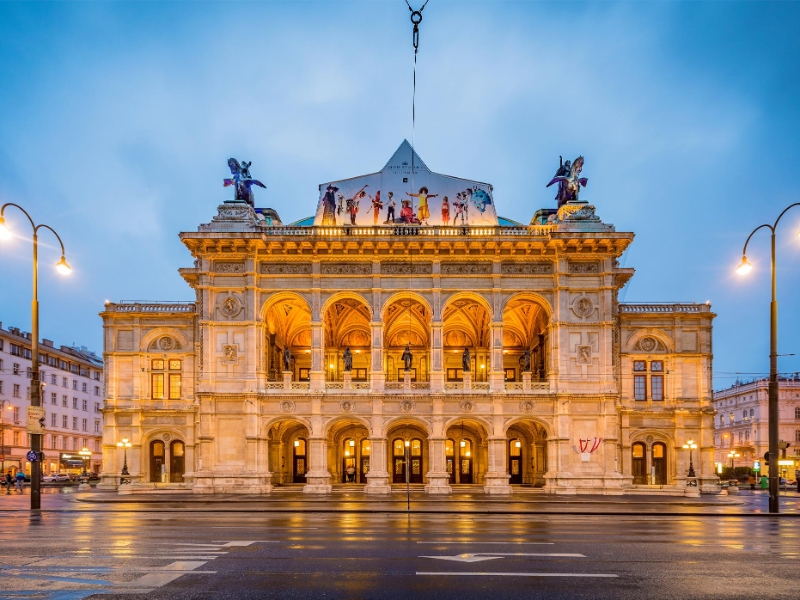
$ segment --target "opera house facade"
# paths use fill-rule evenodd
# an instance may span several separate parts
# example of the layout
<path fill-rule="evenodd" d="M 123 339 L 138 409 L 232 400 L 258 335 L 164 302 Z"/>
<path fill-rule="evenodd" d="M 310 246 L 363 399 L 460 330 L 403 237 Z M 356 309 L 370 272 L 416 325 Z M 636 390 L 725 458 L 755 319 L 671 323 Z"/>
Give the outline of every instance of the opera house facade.
<path fill-rule="evenodd" d="M 506 494 L 537 490 L 554 494 L 695 493 L 715 490 L 712 390 L 712 311 L 708 304 L 627 304 L 618 302 L 619 291 L 635 273 L 617 262 L 635 237 L 601 221 L 591 204 L 578 199 L 580 168 L 560 169 L 558 207 L 537 211 L 528 225 L 497 216 L 491 185 L 433 173 L 404 142 L 381 172 L 320 185 L 316 215 L 286 226 L 273 209 L 259 209 L 244 199 L 223 202 L 209 223 L 179 235 L 195 261 L 179 272 L 196 295 L 193 303 L 107 303 L 103 309 L 105 385 L 102 486 L 126 493 L 178 490 L 206 493 L 268 494 L 281 487 L 322 495 L 341 485 L 379 496 L 409 485 L 433 495 L 473 490 L 477 493 Z M 247 162 L 234 185 L 250 182 Z M 690 471 L 689 441 L 696 443 Z"/>

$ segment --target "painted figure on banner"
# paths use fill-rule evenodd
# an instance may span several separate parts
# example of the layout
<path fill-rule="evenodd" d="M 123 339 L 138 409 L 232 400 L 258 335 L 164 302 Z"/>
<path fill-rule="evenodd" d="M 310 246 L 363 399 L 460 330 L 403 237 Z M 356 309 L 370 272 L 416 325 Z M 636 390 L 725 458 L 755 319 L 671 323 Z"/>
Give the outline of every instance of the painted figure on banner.
<path fill-rule="evenodd" d="M 378 189 L 374 198 L 371 198 L 372 204 L 371 208 L 369 210 L 373 212 L 373 225 L 377 225 L 380 213 L 383 207 L 383 203 L 381 200 L 381 193 Z"/>
<path fill-rule="evenodd" d="M 339 194 L 337 198 L 338 201 L 337 214 L 341 215 L 344 211 L 345 201 L 343 194 Z"/>
<path fill-rule="evenodd" d="M 588 183 L 588 179 L 580 176 L 584 162 L 584 158 L 581 155 L 570 164 L 571 161 L 561 162 L 562 158 L 560 157 L 560 166 L 552 180 L 545 187 L 549 187 L 555 183 L 559 184 L 558 191 L 556 197 L 558 208 L 571 201 L 575 202 L 579 201 L 579 195 L 580 187 L 586 187 Z"/>
<path fill-rule="evenodd" d="M 428 225 L 428 220 L 430 217 L 430 213 L 428 203 L 428 199 L 437 197 L 439 194 L 429 194 L 429 189 L 424 186 L 419 189 L 419 192 L 415 194 L 408 192 L 406 192 L 409 197 L 416 197 L 419 201 L 419 205 L 418 218 L 421 223 Z"/>
<path fill-rule="evenodd" d="M 323 198 L 323 211 L 322 226 L 336 226 L 336 202 L 335 193 L 339 189 L 332 184 L 327 186 L 326 192 Z"/>
<path fill-rule="evenodd" d="M 462 368 L 464 372 L 470 372 L 471 368 L 470 366 L 471 362 L 469 349 L 465 347 L 465 349 L 462 355 Z"/>
<path fill-rule="evenodd" d="M 487 204 L 491 204 L 491 199 L 485 191 L 480 189 L 476 186 L 471 189 L 467 189 L 464 193 L 464 197 L 475 206 L 478 211 L 482 213 L 485 211 Z"/>
<path fill-rule="evenodd" d="M 252 178 L 249 171 L 249 167 L 253 163 L 244 161 L 240 164 L 236 158 L 229 158 L 228 165 L 233 177 L 224 179 L 223 187 L 234 186 L 235 190 L 235 200 L 247 202 L 251 207 L 254 207 L 254 195 L 251 186 L 255 185 L 266 189 L 265 185 L 259 181 Z"/>
<path fill-rule="evenodd" d="M 410 346 L 407 344 L 401 358 L 404 362 L 404 371 L 410 371 L 412 367 L 413 356 L 410 350 Z"/>
<path fill-rule="evenodd" d="M 453 221 L 454 227 L 460 216 L 462 225 L 466 224 L 466 220 L 468 215 L 468 205 L 463 195 L 460 191 L 453 202 L 455 213 Z"/>
<path fill-rule="evenodd" d="M 410 200 L 402 200 L 402 207 L 400 213 L 400 222 L 408 224 L 419 224 L 420 222 L 416 214 L 414 214 L 412 209 Z"/>
<path fill-rule="evenodd" d="M 388 193 L 387 208 L 387 218 L 385 222 L 387 224 L 393 224 L 395 221 L 395 214 L 396 202 L 393 197 L 394 196 L 393 192 L 389 191 Z"/>
<path fill-rule="evenodd" d="M 343 363 L 345 372 L 350 372 L 352 369 L 352 354 L 348 346 L 343 353 Z"/>
<path fill-rule="evenodd" d="M 447 225 L 449 224 L 449 203 L 448 196 L 443 196 L 441 210 L 442 220 L 442 224 Z"/>

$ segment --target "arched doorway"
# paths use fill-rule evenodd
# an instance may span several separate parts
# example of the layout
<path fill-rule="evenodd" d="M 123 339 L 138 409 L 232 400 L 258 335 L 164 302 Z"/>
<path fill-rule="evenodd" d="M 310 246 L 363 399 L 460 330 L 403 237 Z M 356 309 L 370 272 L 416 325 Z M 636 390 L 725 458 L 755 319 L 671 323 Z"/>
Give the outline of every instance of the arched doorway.
<path fill-rule="evenodd" d="M 334 301 L 325 311 L 324 318 L 325 368 L 327 381 L 331 382 L 344 380 L 344 353 L 349 348 L 352 360 L 350 375 L 352 381 L 368 381 L 371 368 L 371 313 L 366 301 L 347 297 Z"/>
<path fill-rule="evenodd" d="M 159 440 L 153 440 L 150 444 L 150 482 L 154 482 L 158 483 L 162 482 L 162 476 L 165 469 L 165 445 L 163 441 Z"/>
<path fill-rule="evenodd" d="M 666 447 L 665 443 L 657 442 L 652 445 L 652 463 L 654 475 L 654 483 L 657 485 L 667 485 L 667 468 Z"/>
<path fill-rule="evenodd" d="M 514 438 L 509 441 L 509 464 L 510 484 L 522 484 L 522 469 L 523 465 L 522 456 L 522 443 L 520 439 Z"/>
<path fill-rule="evenodd" d="M 387 381 L 403 381 L 405 364 L 402 356 L 407 345 L 413 356 L 410 373 L 411 381 L 428 381 L 429 367 L 431 312 L 425 303 L 413 298 L 400 298 L 389 303 L 383 311 L 384 327 L 385 369 Z"/>
<path fill-rule="evenodd" d="M 647 485 L 646 453 L 646 447 L 644 443 L 640 442 L 635 442 L 631 448 L 632 465 L 633 483 L 636 485 Z"/>
<path fill-rule="evenodd" d="M 459 443 L 459 483 L 464 484 L 473 484 L 473 464 L 472 441 L 469 439 L 463 438 Z"/>
<path fill-rule="evenodd" d="M 306 473 L 308 469 L 307 456 L 307 440 L 304 438 L 298 438 L 294 440 L 293 447 L 293 465 L 292 470 L 293 476 L 292 483 L 306 483 Z"/>
<path fill-rule="evenodd" d="M 282 372 L 286 370 L 284 359 L 284 350 L 288 348 L 290 355 L 289 369 L 292 373 L 292 379 L 296 381 L 308 381 L 311 367 L 311 314 L 309 304 L 297 294 L 280 294 L 277 298 L 271 299 L 264 313 L 265 329 L 265 368 L 268 381 L 282 381 Z"/>
<path fill-rule="evenodd" d="M 481 445 L 487 434 L 484 426 L 480 422 L 467 418 L 451 424 L 447 428 L 446 433 L 448 439 L 445 445 L 446 462 L 449 458 L 455 466 L 449 480 L 454 484 L 478 484 L 486 467 L 485 453 L 479 453 Z M 452 443 L 452 455 L 447 457 L 448 447 L 448 442 Z"/>
<path fill-rule="evenodd" d="M 182 483 L 185 470 L 185 444 L 179 440 L 173 440 L 170 445 L 170 483 Z"/>
<path fill-rule="evenodd" d="M 356 483 L 358 473 L 357 464 L 356 441 L 352 438 L 347 438 L 343 440 L 342 467 L 342 483 Z"/>
<path fill-rule="evenodd" d="M 455 444 L 454 440 L 448 438 L 445 443 L 445 467 L 449 477 L 449 483 L 454 485 L 456 481 L 455 468 Z"/>
<path fill-rule="evenodd" d="M 463 357 L 465 349 L 469 349 L 470 359 L 469 367 L 473 382 L 488 382 L 488 371 L 490 367 L 490 329 L 491 315 L 484 304 L 471 298 L 460 297 L 448 302 L 443 309 L 443 356 L 446 382 L 459 382 L 463 380 Z"/>
<path fill-rule="evenodd" d="M 422 440 L 418 438 L 413 438 L 409 440 L 408 451 L 406 449 L 406 440 L 399 438 L 395 438 L 392 443 L 393 479 L 393 483 L 406 483 L 406 471 L 410 466 L 409 483 L 423 483 L 423 448 Z M 406 453 L 408 453 L 408 462 L 406 459 Z"/>
<path fill-rule="evenodd" d="M 529 370 L 533 381 L 544 381 L 547 377 L 547 339 L 548 319 L 546 310 L 542 304 L 524 294 L 519 294 L 508 301 L 503 312 L 503 366 L 505 373 L 505 381 L 522 381 L 522 373 Z M 530 367 L 526 356 L 526 351 L 530 352 Z"/>

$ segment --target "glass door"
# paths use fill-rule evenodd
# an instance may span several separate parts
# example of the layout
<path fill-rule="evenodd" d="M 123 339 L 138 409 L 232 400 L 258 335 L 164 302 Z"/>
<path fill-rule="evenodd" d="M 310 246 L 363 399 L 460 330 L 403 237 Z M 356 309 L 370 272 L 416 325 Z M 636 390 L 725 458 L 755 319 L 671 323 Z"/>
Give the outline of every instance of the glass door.
<path fill-rule="evenodd" d="M 170 483 L 182 483 L 185 470 L 185 446 L 183 442 L 175 439 L 170 446 Z"/>
<path fill-rule="evenodd" d="M 522 460 L 521 441 L 518 439 L 512 439 L 509 443 L 509 464 L 510 484 L 522 484 Z"/>
<path fill-rule="evenodd" d="M 644 443 L 637 442 L 632 445 L 632 465 L 633 483 L 643 485 L 647 484 L 646 453 Z"/>
<path fill-rule="evenodd" d="M 393 483 L 405 483 L 405 447 L 404 440 L 400 439 L 395 439 L 393 442 L 393 450 L 392 454 L 393 466 Z"/>
<path fill-rule="evenodd" d="M 165 463 L 165 445 L 163 441 L 157 440 L 150 443 L 150 482 L 162 482 L 162 469 Z"/>
<path fill-rule="evenodd" d="M 445 464 L 447 472 L 449 476 L 449 483 L 454 485 L 455 481 L 455 469 L 454 464 L 455 460 L 454 451 L 454 440 L 447 438 L 445 448 L 446 462 Z"/>
<path fill-rule="evenodd" d="M 306 483 L 307 462 L 306 458 L 307 446 L 306 440 L 302 438 L 299 438 L 294 441 L 293 448 L 293 483 Z"/>
<path fill-rule="evenodd" d="M 469 484 L 473 483 L 472 467 L 473 461 L 471 447 L 471 441 L 467 439 L 462 439 L 460 442 L 459 463 L 459 483 L 464 484 Z"/>

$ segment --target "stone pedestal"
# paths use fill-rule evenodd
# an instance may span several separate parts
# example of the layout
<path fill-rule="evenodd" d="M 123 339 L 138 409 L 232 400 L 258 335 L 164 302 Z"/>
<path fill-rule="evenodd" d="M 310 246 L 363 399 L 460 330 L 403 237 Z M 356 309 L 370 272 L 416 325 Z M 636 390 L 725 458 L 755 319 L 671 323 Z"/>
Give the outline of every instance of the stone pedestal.
<path fill-rule="evenodd" d="M 310 387 L 310 391 L 325 391 L 325 386 L 326 377 L 324 371 L 311 371 L 309 375 Z"/>
<path fill-rule="evenodd" d="M 513 489 L 509 483 L 510 475 L 506 473 L 496 473 L 486 473 L 484 480 L 484 491 L 486 494 L 497 495 L 510 495 L 513 493 Z"/>
<path fill-rule="evenodd" d="M 352 373 L 349 371 L 345 371 L 343 374 L 343 388 L 344 390 L 348 390 L 352 389 Z"/>
<path fill-rule="evenodd" d="M 463 386 L 463 391 L 470 391 L 472 387 L 472 372 L 463 372 L 462 378 Z"/>
<path fill-rule="evenodd" d="M 367 483 L 364 488 L 364 493 L 371 495 L 390 494 L 392 490 L 389 481 L 389 473 L 385 471 L 381 472 L 373 472 L 372 470 L 366 475 L 367 479 Z"/>
<path fill-rule="evenodd" d="M 411 390 L 411 378 L 410 371 L 404 371 L 403 388 L 404 392 L 410 392 Z"/>
<path fill-rule="evenodd" d="M 530 371 L 522 372 L 523 391 L 528 392 L 531 390 L 531 386 L 532 374 Z"/>
<path fill-rule="evenodd" d="M 287 391 L 291 390 L 292 376 L 292 372 L 290 371 L 283 371 L 283 378 L 284 390 Z"/>

